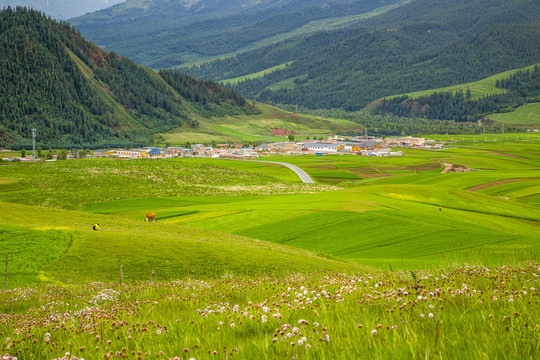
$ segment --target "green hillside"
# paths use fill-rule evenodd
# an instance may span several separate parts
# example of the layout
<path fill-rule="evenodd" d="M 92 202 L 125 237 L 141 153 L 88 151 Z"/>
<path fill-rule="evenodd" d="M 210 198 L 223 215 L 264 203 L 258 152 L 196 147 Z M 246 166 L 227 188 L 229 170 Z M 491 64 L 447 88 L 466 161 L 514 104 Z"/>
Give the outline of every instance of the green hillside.
<path fill-rule="evenodd" d="M 373 102 L 364 109 L 364 113 L 385 114 L 390 114 L 409 117 L 416 116 L 439 120 L 448 119 L 459 121 L 481 120 L 488 122 L 493 120 L 513 126 L 521 126 L 534 127 L 537 123 L 535 112 L 535 104 L 540 102 L 540 70 L 537 64 L 525 68 L 513 70 L 501 73 L 479 81 L 447 87 L 397 95 L 377 100 Z"/>
<path fill-rule="evenodd" d="M 31 127 L 38 130 L 38 146 L 58 148 L 139 145 L 149 145 L 152 134 L 167 131 L 180 126 L 197 127 L 199 119 L 217 116 L 248 114 L 256 112 L 251 106 L 247 106 L 244 97 L 211 81 L 196 80 L 178 72 L 164 71 L 155 73 L 113 53 L 107 53 L 81 37 L 79 32 L 65 24 L 52 21 L 36 11 L 19 8 L 15 10 L 8 8 L 0 13 L 0 59 L 3 64 L 0 79 L 0 145 L 16 149 L 31 146 Z"/>
<path fill-rule="evenodd" d="M 351 131 L 362 131 L 363 127 L 351 121 L 324 117 L 293 113 L 271 106 L 251 101 L 256 113 L 248 115 L 230 115 L 201 119 L 197 127 L 183 126 L 157 135 L 156 143 L 167 144 L 175 144 L 189 142 L 196 142 L 209 143 L 213 141 L 220 142 L 238 142 L 249 143 L 287 140 L 287 137 L 272 135 L 272 129 L 281 129 L 292 133 L 299 139 L 314 135 L 344 133 Z"/>
<path fill-rule="evenodd" d="M 262 101 L 305 106 L 310 109 L 323 108 L 342 108 L 350 111 L 359 110 L 375 99 L 400 93 L 435 88 L 474 81 L 515 68 L 521 68 L 538 62 L 540 51 L 537 45 L 539 36 L 537 21 L 540 9 L 536 2 L 527 0 L 509 2 L 459 1 L 429 1 L 417 0 L 380 15 L 363 20 L 357 25 L 337 30 L 325 31 L 303 37 L 291 39 L 267 47 L 245 52 L 229 58 L 191 67 L 182 68 L 192 74 L 222 80 L 241 77 L 259 72 L 287 62 L 294 61 L 287 68 L 269 73 L 263 77 L 246 79 L 234 87 L 249 97 Z M 288 86 L 279 86 L 286 81 Z"/>
<path fill-rule="evenodd" d="M 173 0 L 152 1 L 148 0 L 130 0 L 118 6 L 70 20 L 87 38 L 108 50 L 114 50 L 133 59 L 140 64 L 156 69 L 166 67 L 173 67 L 189 63 L 198 63 L 255 49 L 320 31 L 340 28 L 353 25 L 364 19 L 387 11 L 407 1 L 400 0 L 286 0 L 271 1 L 233 0 L 228 1 L 214 0 L 206 0 L 193 2 Z M 154 44 L 150 52 L 147 46 L 148 42 Z M 125 21 L 127 16 L 132 21 Z"/>
<path fill-rule="evenodd" d="M 254 265 L 257 272 L 276 273 L 314 269 L 318 266 L 327 269 L 352 269 L 356 266 L 401 269 L 429 268 L 448 264 L 468 262 L 490 264 L 516 263 L 539 255 L 537 236 L 539 228 L 540 176 L 538 165 L 538 140 L 461 143 L 454 147 L 436 151 L 408 149 L 404 157 L 313 156 L 271 157 L 267 159 L 292 163 L 304 169 L 318 184 L 305 185 L 287 168 L 274 164 L 193 158 L 152 161 L 137 160 L 125 161 L 102 159 L 29 164 L 13 164 L 2 168 L 0 200 L 7 213 L 1 222 L 10 253 L 18 254 L 26 236 L 58 242 L 59 250 L 21 273 L 19 281 L 84 281 L 92 278 L 105 280 L 116 278 L 120 264 L 132 279 L 143 279 L 154 269 L 167 278 L 188 273 L 189 269 L 201 276 L 220 276 L 229 270 L 237 274 L 247 274 Z M 462 173 L 441 173 L 443 162 L 464 165 L 475 170 Z M 288 254 L 306 256 L 290 267 L 277 266 L 293 259 Z M 89 270 L 84 274 L 69 269 L 82 260 Z M 156 223 L 144 223 L 148 211 L 158 214 Z M 97 222 L 102 230 L 94 233 L 90 227 Z M 51 229 L 59 232 L 33 233 Z M 40 251 L 37 243 L 28 247 Z M 98 257 L 104 260 L 90 264 Z"/>

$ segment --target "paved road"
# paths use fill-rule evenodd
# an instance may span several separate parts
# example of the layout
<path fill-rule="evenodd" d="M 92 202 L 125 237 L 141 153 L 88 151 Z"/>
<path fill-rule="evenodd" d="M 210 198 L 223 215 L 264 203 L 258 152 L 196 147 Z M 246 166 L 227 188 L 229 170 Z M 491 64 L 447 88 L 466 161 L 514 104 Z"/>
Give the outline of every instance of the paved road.
<path fill-rule="evenodd" d="M 258 162 L 263 163 L 278 164 L 287 167 L 296 173 L 304 183 L 314 183 L 314 182 L 307 173 L 297 166 L 292 164 L 281 162 L 268 161 L 256 160 L 245 160 L 239 159 L 236 161 L 241 161 Z M 230 159 L 233 160 L 237 160 L 235 159 Z"/>

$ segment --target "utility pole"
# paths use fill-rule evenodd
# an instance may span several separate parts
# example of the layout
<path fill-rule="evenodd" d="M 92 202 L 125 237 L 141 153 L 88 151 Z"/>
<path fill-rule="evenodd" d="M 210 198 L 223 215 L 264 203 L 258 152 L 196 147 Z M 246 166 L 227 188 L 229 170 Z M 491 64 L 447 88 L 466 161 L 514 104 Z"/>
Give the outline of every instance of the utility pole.
<path fill-rule="evenodd" d="M 36 160 L 35 147 L 36 131 L 35 127 L 30 130 L 32 131 L 33 143 L 33 158 L 34 162 Z"/>

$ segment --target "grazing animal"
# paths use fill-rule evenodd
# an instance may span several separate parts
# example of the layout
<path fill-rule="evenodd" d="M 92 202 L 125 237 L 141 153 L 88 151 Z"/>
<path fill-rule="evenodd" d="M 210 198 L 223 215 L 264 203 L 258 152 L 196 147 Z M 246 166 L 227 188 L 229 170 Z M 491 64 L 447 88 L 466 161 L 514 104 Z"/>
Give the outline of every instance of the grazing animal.
<path fill-rule="evenodd" d="M 146 220 L 147 222 L 151 220 L 154 222 L 156 221 L 156 214 L 154 213 L 147 213 L 146 216 Z"/>

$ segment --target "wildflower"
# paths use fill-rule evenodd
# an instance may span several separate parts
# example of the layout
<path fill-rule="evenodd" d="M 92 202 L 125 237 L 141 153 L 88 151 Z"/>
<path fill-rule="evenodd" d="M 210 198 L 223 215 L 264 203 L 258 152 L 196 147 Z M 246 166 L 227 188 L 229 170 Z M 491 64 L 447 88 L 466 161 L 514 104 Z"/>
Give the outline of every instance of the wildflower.
<path fill-rule="evenodd" d="M 424 318 L 425 315 L 422 313 L 420 313 L 420 317 L 423 318 Z"/>
<path fill-rule="evenodd" d="M 428 314 L 429 318 L 433 318 L 434 316 L 434 314 L 432 313 L 430 313 Z"/>
<path fill-rule="evenodd" d="M 232 329 L 233 328 L 235 327 L 235 323 L 233 322 L 232 321 L 230 325 Z"/>
<path fill-rule="evenodd" d="M 262 321 L 262 323 L 267 323 L 267 319 L 266 315 L 262 315 L 261 319 Z"/>
<path fill-rule="evenodd" d="M 311 348 L 310 344 L 306 344 L 305 348 L 306 346 L 306 349 L 310 350 L 308 349 L 312 349 Z"/>
<path fill-rule="evenodd" d="M 298 324 L 303 325 L 307 325 L 310 323 L 306 320 L 302 319 L 298 321 Z"/>
<path fill-rule="evenodd" d="M 395 330 L 396 328 L 397 330 L 397 325 L 393 325 L 391 328 Z"/>
<path fill-rule="evenodd" d="M 377 334 L 377 330 L 373 329 L 375 330 L 372 330 L 372 334 Z"/>

